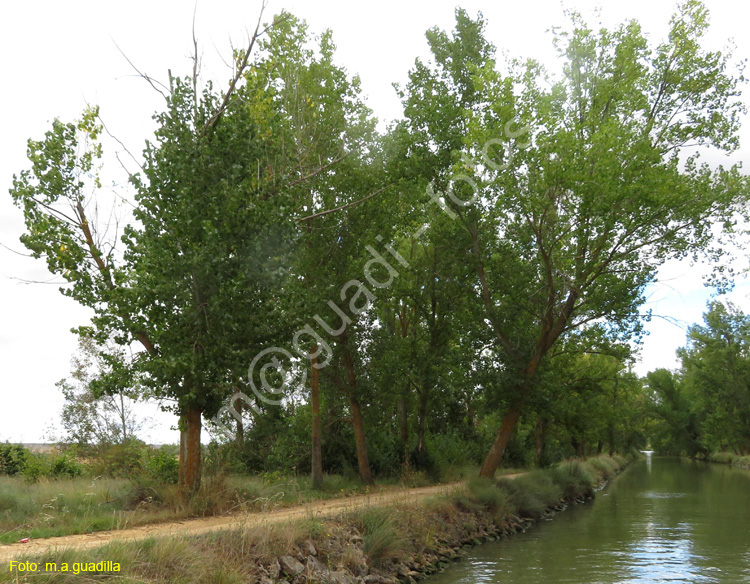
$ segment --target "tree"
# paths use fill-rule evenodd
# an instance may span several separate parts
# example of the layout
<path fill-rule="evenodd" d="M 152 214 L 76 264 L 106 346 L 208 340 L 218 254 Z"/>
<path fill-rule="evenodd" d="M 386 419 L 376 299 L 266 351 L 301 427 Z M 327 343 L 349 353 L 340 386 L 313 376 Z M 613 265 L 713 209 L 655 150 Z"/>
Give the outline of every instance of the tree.
<path fill-rule="evenodd" d="M 124 261 L 118 265 L 117 236 L 106 242 L 88 216 L 102 192 L 96 170 L 101 151 L 96 108 L 85 111 L 82 121 L 68 125 L 56 120 L 43 141 L 29 141 L 31 168 L 15 178 L 11 196 L 23 208 L 28 232 L 21 239 L 36 257 L 46 257 L 49 269 L 72 285 L 64 292 L 94 311 L 93 332 L 99 342 L 112 336 L 123 346 L 137 339 L 148 350 L 131 363 L 145 377 L 156 395 L 174 400 L 184 434 L 180 470 L 181 483 L 193 492 L 200 483 L 200 441 L 201 413 L 215 411 L 255 352 L 277 337 L 277 323 L 287 323 L 285 317 L 268 313 L 285 309 L 278 301 L 278 281 L 288 273 L 279 266 L 291 224 L 285 213 L 282 186 L 304 178 L 296 174 L 278 141 L 271 140 L 279 118 L 269 105 L 269 88 L 254 84 L 247 74 L 257 39 L 263 34 L 260 18 L 246 50 L 237 52 L 233 77 L 223 91 L 200 87 L 197 53 L 192 76 L 171 79 L 164 112 L 157 115 L 158 128 L 155 143 L 148 145 L 142 176 L 131 177 L 137 189 L 136 227 L 126 228 Z"/>
<path fill-rule="evenodd" d="M 61 419 L 62 425 L 67 434 L 66 440 L 84 446 L 123 443 L 133 439 L 143 423 L 135 417 L 134 406 L 136 401 L 143 398 L 144 392 L 137 380 L 129 376 L 131 368 L 126 365 L 125 351 L 113 343 L 104 348 L 99 347 L 91 336 L 79 336 L 79 353 L 71 360 L 72 369 L 70 377 L 57 383 L 65 398 Z"/>
<path fill-rule="evenodd" d="M 135 217 L 138 223 L 126 229 L 127 254 L 138 312 L 160 352 L 141 364 L 154 393 L 173 400 L 187 432 L 180 483 L 194 491 L 199 484 L 202 416 L 213 416 L 236 387 L 254 356 L 266 346 L 274 346 L 276 339 L 291 333 L 280 298 L 287 273 L 284 259 L 288 253 L 291 223 L 284 213 L 291 200 L 281 188 L 288 180 L 288 158 L 283 156 L 280 141 L 274 139 L 279 116 L 269 104 L 268 89 L 256 84 L 245 51 L 237 54 L 236 73 L 225 92 L 217 92 L 209 85 L 200 92 L 195 77 L 172 80 L 166 111 L 157 116 L 156 141 L 147 148 L 142 174 L 137 180 Z"/>
<path fill-rule="evenodd" d="M 715 225 L 730 224 L 747 194 L 747 182 L 737 169 L 712 168 L 700 162 L 698 153 L 683 157 L 687 147 L 704 146 L 732 152 L 737 146 L 738 119 L 743 106 L 737 101 L 739 80 L 728 75 L 728 56 L 704 50 L 699 44 L 707 28 L 707 10 L 698 1 L 688 0 L 672 18 L 668 41 L 651 49 L 634 20 L 615 30 L 592 31 L 573 13 L 573 31 L 554 33 L 563 68 L 562 78 L 554 82 L 536 62 L 512 63 L 506 76 L 496 70 L 492 46 L 483 39 L 483 23 L 458 10 L 454 36 L 435 30 L 427 32 L 434 64 L 417 63 L 404 93 L 406 123 L 413 138 L 410 154 L 422 164 L 418 174 L 429 195 L 453 220 L 443 233 L 461 252 L 460 261 L 474 268 L 472 293 L 484 308 L 484 317 L 505 367 L 513 373 L 504 391 L 510 400 L 480 475 L 493 476 L 528 400 L 535 394 L 541 366 L 553 346 L 570 333 L 603 321 L 613 339 L 639 334 L 644 289 L 664 261 L 702 252 L 720 255 L 712 230 Z"/>
<path fill-rule="evenodd" d="M 704 325 L 693 325 L 688 332 L 688 345 L 678 351 L 682 364 L 682 384 L 689 403 L 689 424 L 684 424 L 694 442 L 700 441 L 700 448 L 693 448 L 691 453 L 699 451 L 724 450 L 728 446 L 740 452 L 750 452 L 750 318 L 730 303 L 724 304 L 715 300 L 709 304 L 708 310 L 704 315 Z"/>
<path fill-rule="evenodd" d="M 281 18 L 282 24 L 274 29 L 263 46 L 267 57 L 257 68 L 264 71 L 269 83 L 279 87 L 273 99 L 283 118 L 284 147 L 294 154 L 299 175 L 310 179 L 291 185 L 297 229 L 294 252 L 290 259 L 298 284 L 298 301 L 305 317 L 315 314 L 317 322 L 332 322 L 351 312 L 341 294 L 342 287 L 353 278 L 361 278 L 361 266 L 367 258 L 362 242 L 373 238 L 367 233 L 380 223 L 371 221 L 379 201 L 369 201 L 369 194 L 383 192 L 375 184 L 379 157 L 374 118 L 362 101 L 358 77 L 350 78 L 344 69 L 334 63 L 335 47 L 330 30 L 322 33 L 315 51 L 306 23 L 284 12 Z M 343 320 L 343 329 L 337 323 L 323 330 L 336 331 L 331 346 L 345 353 L 346 375 L 334 377 L 347 399 L 356 440 L 360 474 L 364 483 L 372 483 L 353 358 L 348 344 L 347 323 Z M 312 484 L 319 489 L 322 485 L 321 370 L 334 355 L 327 355 L 315 336 L 307 332 L 304 337 L 309 349 L 310 398 L 312 410 Z M 334 303 L 339 314 L 330 319 L 330 303 Z M 326 338 L 330 333 L 319 330 Z"/>
<path fill-rule="evenodd" d="M 700 421 L 693 402 L 681 375 L 677 375 L 666 369 L 658 369 L 647 374 L 647 389 L 650 393 L 650 410 L 661 422 L 661 432 L 667 436 L 659 436 L 656 445 L 661 451 L 692 456 L 707 453 L 705 447 L 701 444 L 700 427 Z"/>

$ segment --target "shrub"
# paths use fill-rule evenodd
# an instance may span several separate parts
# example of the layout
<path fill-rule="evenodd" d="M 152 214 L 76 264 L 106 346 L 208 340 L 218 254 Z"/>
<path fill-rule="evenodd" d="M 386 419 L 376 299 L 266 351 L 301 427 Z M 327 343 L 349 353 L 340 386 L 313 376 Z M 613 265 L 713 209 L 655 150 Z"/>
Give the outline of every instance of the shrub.
<path fill-rule="evenodd" d="M 64 453 L 52 457 L 50 461 L 50 475 L 55 478 L 71 478 L 79 476 L 83 473 L 83 467 L 78 461 Z"/>
<path fill-rule="evenodd" d="M 737 457 L 733 453 L 727 452 L 717 452 L 709 455 L 709 461 L 714 462 L 728 464 L 732 464 Z"/>
<path fill-rule="evenodd" d="M 7 475 L 12 476 L 21 473 L 30 453 L 26 448 L 20 445 L 6 443 L 0 445 L 0 475 Z"/>
<path fill-rule="evenodd" d="M 479 505 L 492 512 L 496 518 L 502 518 L 509 514 L 513 508 L 509 494 L 506 490 L 499 488 L 496 482 L 490 479 L 479 478 L 477 477 L 470 480 L 468 484 L 470 494 L 473 500 Z M 460 500 L 456 503 L 462 503 Z"/>
<path fill-rule="evenodd" d="M 623 456 L 619 454 L 613 454 L 612 459 L 616 461 L 618 465 L 618 468 L 621 468 L 625 466 L 629 461 L 634 459 L 636 457 L 630 457 L 630 458 Z"/>
<path fill-rule="evenodd" d="M 73 478 L 83 474 L 84 467 L 72 457 L 64 453 L 60 454 L 53 454 L 31 453 L 27 459 L 21 474 L 27 482 L 36 482 L 43 478 Z"/>
<path fill-rule="evenodd" d="M 464 492 L 454 493 L 451 499 L 456 508 L 462 511 L 472 513 L 482 510 L 483 506 L 478 500 L 469 493 Z"/>
<path fill-rule="evenodd" d="M 514 479 L 500 479 L 497 484 L 504 491 L 508 494 L 509 505 L 517 514 L 534 519 L 538 519 L 543 515 L 546 508 L 557 504 L 563 497 L 564 491 L 558 482 L 553 480 L 551 473 L 544 471 L 534 471 Z"/>
<path fill-rule="evenodd" d="M 363 511 L 355 518 L 355 522 L 362 534 L 364 542 L 364 552 L 373 564 L 395 557 L 399 556 L 405 542 L 396 524 L 393 510 L 379 508 L 371 508 Z"/>
<path fill-rule="evenodd" d="M 179 473 L 179 462 L 175 454 L 168 449 L 162 448 L 149 456 L 146 465 L 146 470 L 149 476 L 160 483 L 167 484 L 177 484 Z"/>
<path fill-rule="evenodd" d="M 555 468 L 550 471 L 550 478 L 557 483 L 562 490 L 563 497 L 567 500 L 576 499 L 582 496 L 588 496 L 592 494 L 593 490 L 593 485 L 596 481 L 596 477 L 593 470 L 578 461 L 569 461 L 560 464 Z"/>
<path fill-rule="evenodd" d="M 465 438 L 455 431 L 444 434 L 435 434 L 428 437 L 427 445 L 429 450 L 432 454 L 436 465 L 444 472 L 448 467 L 455 466 L 461 466 L 469 464 L 477 464 L 481 463 L 484 452 L 483 446 L 477 440 Z"/>
<path fill-rule="evenodd" d="M 144 473 L 147 456 L 151 449 L 141 441 L 130 440 L 120 444 L 102 445 L 97 453 L 92 457 L 91 466 L 94 473 L 98 475 L 120 478 L 131 478 L 136 475 Z"/>
<path fill-rule="evenodd" d="M 529 490 L 546 506 L 550 506 L 558 504 L 563 497 L 563 492 L 559 485 L 555 483 L 549 473 L 540 470 L 536 470 L 515 479 L 524 488 Z"/>
<path fill-rule="evenodd" d="M 525 517 L 536 519 L 540 518 L 543 514 L 545 510 L 545 506 L 535 494 L 516 481 L 519 479 L 500 479 L 498 482 L 498 487 L 507 493 L 512 513 Z"/>
<path fill-rule="evenodd" d="M 434 482 L 439 482 L 442 478 L 441 473 L 441 469 L 434 456 L 432 451 L 429 449 L 424 450 L 421 452 L 414 448 L 411 453 L 410 456 L 411 465 L 414 470 L 424 472 L 429 479 Z"/>
<path fill-rule="evenodd" d="M 508 505 L 508 495 L 506 491 L 499 489 L 494 480 L 475 477 L 468 482 L 469 490 L 473 497 L 484 506 L 490 510 L 507 509 Z"/>
<path fill-rule="evenodd" d="M 28 457 L 21 473 L 24 478 L 27 482 L 37 482 L 40 478 L 50 476 L 50 466 L 48 458 L 43 455 L 36 453 L 31 453 Z"/>
<path fill-rule="evenodd" d="M 596 471 L 601 477 L 608 478 L 614 474 L 620 465 L 613 459 L 607 456 L 601 456 L 588 459 L 586 463 Z"/>

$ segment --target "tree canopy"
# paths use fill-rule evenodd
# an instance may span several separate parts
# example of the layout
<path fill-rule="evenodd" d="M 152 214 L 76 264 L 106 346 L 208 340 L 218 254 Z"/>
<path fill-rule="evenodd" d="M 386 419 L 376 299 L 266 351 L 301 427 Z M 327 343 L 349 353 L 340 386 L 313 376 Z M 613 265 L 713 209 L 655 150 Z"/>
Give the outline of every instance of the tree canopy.
<path fill-rule="evenodd" d="M 400 93 L 405 115 L 381 132 L 361 93 L 359 80 L 336 63 L 332 32 L 314 36 L 303 21 L 284 11 L 263 28 L 260 20 L 246 47 L 232 54 L 233 74 L 222 88 L 203 82 L 196 66 L 189 75 L 172 77 L 139 173 L 131 178 L 135 192 L 133 218 L 116 237 L 92 215 L 103 192 L 97 172 L 102 160 L 101 125 L 94 107 L 73 124 L 56 121 L 42 140 L 29 142 L 30 168 L 17 175 L 10 193 L 27 221 L 22 242 L 68 283 L 62 292 L 95 311 L 91 325 L 80 329 L 92 342 L 142 346 L 134 359 L 123 362 L 99 392 L 114 395 L 136 377 L 149 396 L 169 400 L 182 428 L 180 483 L 197 490 L 201 472 L 201 429 L 205 421 L 235 413 L 240 456 L 250 471 L 274 464 L 311 471 L 318 487 L 324 472 L 355 467 L 364 484 L 376 474 L 434 470 L 447 457 L 482 462 L 481 475 L 492 476 L 503 461 L 543 464 L 564 455 L 645 447 L 653 420 L 661 419 L 681 448 L 691 451 L 748 440 L 744 355 L 745 318 L 719 304 L 712 306 L 705 326 L 692 329 L 681 373 L 653 372 L 643 384 L 632 372 L 633 355 L 643 329 L 645 292 L 666 260 L 705 257 L 718 263 L 734 224 L 745 212 L 749 184 L 739 168 L 704 164 L 700 150 L 735 151 L 743 105 L 729 55 L 703 48 L 709 13 L 698 0 L 687 0 L 676 9 L 665 41 L 651 44 L 634 19 L 612 29 L 593 29 L 574 11 L 569 26 L 552 32 L 560 66 L 550 71 L 535 61 L 497 58 L 483 18 L 457 8 L 454 31 L 427 30 L 430 58 L 417 59 Z M 695 402 L 711 404 L 711 419 L 695 417 Z"/>

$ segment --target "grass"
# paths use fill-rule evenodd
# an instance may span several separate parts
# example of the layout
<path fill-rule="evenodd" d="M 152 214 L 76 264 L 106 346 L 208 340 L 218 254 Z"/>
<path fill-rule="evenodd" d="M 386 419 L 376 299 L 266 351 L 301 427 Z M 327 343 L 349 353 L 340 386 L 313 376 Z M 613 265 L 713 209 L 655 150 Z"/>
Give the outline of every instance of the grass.
<path fill-rule="evenodd" d="M 93 478 L 43 479 L 31 485 L 16 477 L 0 477 L 0 543 L 11 543 L 27 537 L 41 538 L 127 528 L 152 523 L 236 512 L 268 511 L 276 508 L 297 505 L 320 499 L 328 499 L 367 492 L 358 481 L 336 476 L 326 476 L 322 491 L 313 491 L 309 478 L 281 478 L 268 480 L 257 477 L 206 477 L 200 492 L 187 503 L 176 486 L 116 479 Z"/>
<path fill-rule="evenodd" d="M 199 536 L 141 540 L 136 542 L 113 542 L 99 549 L 57 552 L 37 558 L 16 558 L 40 562 L 73 563 L 109 561 L 120 563 L 120 573 L 86 574 L 86 581 L 135 582 L 192 584 L 203 583 L 229 584 L 279 579 L 272 572 L 276 557 L 301 553 L 303 542 L 312 542 L 318 551 L 317 559 L 332 569 L 360 570 L 363 565 L 386 570 L 411 557 L 420 562 L 436 562 L 436 552 L 487 535 L 514 516 L 537 517 L 548 507 L 567 497 L 575 498 L 590 491 L 597 482 L 612 475 L 626 460 L 598 457 L 592 461 L 568 461 L 546 471 L 536 471 L 514 479 L 471 479 L 465 488 L 415 504 L 400 504 L 383 508 L 364 507 L 350 511 L 339 517 L 322 520 L 311 517 L 300 521 L 249 528 L 226 530 Z M 244 489 L 247 496 L 256 496 L 253 505 L 261 505 L 258 499 L 290 503 L 308 495 L 306 480 L 267 481 L 232 476 L 228 482 L 228 490 Z M 44 583 L 67 584 L 81 582 L 83 577 L 72 573 L 36 574 L 29 581 Z M 0 567 L 0 583 L 28 581 L 5 565 Z M 349 484 L 344 478 L 328 477 L 328 494 L 341 493 Z M 114 481 L 109 488 L 120 488 L 124 484 Z M 96 488 L 106 491 L 104 481 Z"/>
<path fill-rule="evenodd" d="M 100 478 L 44 479 L 30 485 L 19 477 L 0 477 L 0 544 L 16 542 L 23 538 L 42 538 L 128 528 L 154 523 L 241 512 L 261 512 L 328 499 L 364 494 L 395 486 L 420 487 L 433 484 L 424 473 L 412 473 L 405 479 L 387 479 L 374 488 L 363 487 L 356 477 L 325 476 L 322 490 L 314 490 L 309 477 L 214 476 L 205 478 L 201 491 L 187 503 L 175 485 L 165 485 L 142 480 Z M 471 480 L 476 497 L 472 500 L 464 494 L 463 507 L 469 509 L 478 505 L 501 514 L 514 505 L 533 515 L 539 498 L 543 504 L 549 497 L 510 492 L 505 495 L 498 494 L 485 484 Z M 476 467 L 456 465 L 445 470 L 444 482 L 457 482 L 477 475 Z M 519 469 L 502 469 L 501 475 L 519 473 Z M 608 463 L 602 463 L 605 471 L 609 468 Z"/>
<path fill-rule="evenodd" d="M 73 533 L 82 533 L 90 531 L 122 528 L 132 519 L 133 513 L 127 511 L 130 488 L 128 481 L 115 479 L 75 479 L 42 481 L 31 485 L 18 478 L 0 477 L 0 543 L 10 543 L 24 537 L 48 537 Z"/>
<path fill-rule="evenodd" d="M 356 512 L 351 515 L 350 521 L 362 535 L 364 553 L 373 563 L 378 564 L 390 559 L 399 557 L 405 541 L 398 526 L 396 512 L 392 509 L 375 507 Z"/>
<path fill-rule="evenodd" d="M 737 467 L 750 470 L 750 456 L 744 456 L 738 455 L 728 452 L 715 452 L 708 455 L 708 460 L 711 462 L 730 464 Z"/>
<path fill-rule="evenodd" d="M 34 574 L 32 582 L 71 584 L 83 581 L 109 581 L 121 583 L 204 583 L 227 584 L 256 582 L 267 573 L 259 565 L 268 564 L 281 555 L 289 554 L 293 548 L 306 540 L 330 539 L 332 527 L 326 528 L 323 523 L 309 519 L 264 527 L 228 530 L 199 536 L 150 539 L 133 542 L 113 542 L 94 550 L 67 550 L 50 552 L 38 557 L 19 557 L 17 561 L 33 561 L 44 567 L 48 561 L 60 567 L 66 562 L 71 571 L 67 573 Z M 104 561 L 120 564 L 120 572 L 75 574 L 72 570 L 75 564 L 97 563 Z M 0 582 L 27 582 L 18 571 L 10 572 L 8 563 L 0 567 Z"/>
<path fill-rule="evenodd" d="M 23 538 L 42 538 L 128 528 L 154 523 L 241 512 L 261 512 L 328 499 L 371 493 L 397 486 L 418 487 L 432 484 L 423 473 L 414 473 L 406 480 L 386 479 L 374 487 L 364 487 L 357 478 L 334 475 L 325 476 L 322 490 L 313 490 L 310 477 L 264 477 L 235 475 L 206 477 L 198 494 L 187 503 L 176 486 L 159 484 L 152 481 L 102 478 L 44 479 L 30 485 L 19 477 L 0 477 L 0 544 L 16 542 Z M 469 472 L 466 467 L 453 472 L 461 474 Z"/>
<path fill-rule="evenodd" d="M 473 479 L 468 482 L 468 490 L 453 493 L 453 502 L 459 508 L 466 511 L 484 509 L 494 512 L 495 516 L 512 515 L 537 520 L 549 509 L 565 500 L 575 500 L 592 494 L 595 485 L 612 476 L 627 463 L 627 459 L 617 456 L 601 455 L 584 461 L 580 460 L 565 461 L 550 469 L 528 472 L 514 479 L 501 478 L 495 479 Z"/>

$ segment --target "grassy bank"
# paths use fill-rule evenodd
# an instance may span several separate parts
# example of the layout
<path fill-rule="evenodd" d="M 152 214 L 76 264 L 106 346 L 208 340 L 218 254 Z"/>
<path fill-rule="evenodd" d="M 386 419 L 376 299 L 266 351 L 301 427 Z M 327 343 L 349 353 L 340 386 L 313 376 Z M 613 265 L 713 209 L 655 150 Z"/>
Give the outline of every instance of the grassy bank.
<path fill-rule="evenodd" d="M 201 536 L 114 543 L 95 550 L 58 553 L 35 559 L 42 567 L 46 562 L 69 563 L 112 561 L 120 564 L 121 572 L 96 575 L 96 581 L 175 583 L 221 583 L 258 582 L 265 584 L 286 581 L 295 584 L 314 582 L 388 584 L 438 570 L 459 554 L 462 546 L 507 536 L 571 502 L 591 496 L 596 485 L 613 474 L 626 463 L 625 459 L 602 456 L 586 461 L 568 461 L 548 470 L 532 472 L 515 479 L 471 480 L 465 488 L 415 504 L 362 508 L 331 519 L 313 519 L 261 528 L 234 529 Z M 81 582 L 81 576 L 70 573 L 38 574 L 26 580 L 18 571 L 10 572 L 6 564 L 0 568 L 0 582 Z"/>
<path fill-rule="evenodd" d="M 422 474 L 416 473 L 404 481 L 395 479 L 379 481 L 375 488 L 364 488 L 356 477 L 326 476 L 322 490 L 313 490 L 309 477 L 297 477 L 221 475 L 206 478 L 198 495 L 187 502 L 181 495 L 176 485 L 160 484 L 152 481 L 89 477 L 62 479 L 42 479 L 32 484 L 20 477 L 0 477 L 0 544 L 16 542 L 23 538 L 42 538 L 128 528 L 143 525 L 205 516 L 267 511 L 322 500 L 375 492 L 398 486 L 426 486 L 432 483 Z M 473 469 L 455 469 L 454 475 L 446 477 L 448 481 L 461 479 L 477 471 Z"/>
<path fill-rule="evenodd" d="M 725 452 L 719 452 L 715 453 L 712 453 L 705 459 L 711 462 L 726 464 L 749 470 L 750 470 L 750 456 L 743 456 Z"/>

